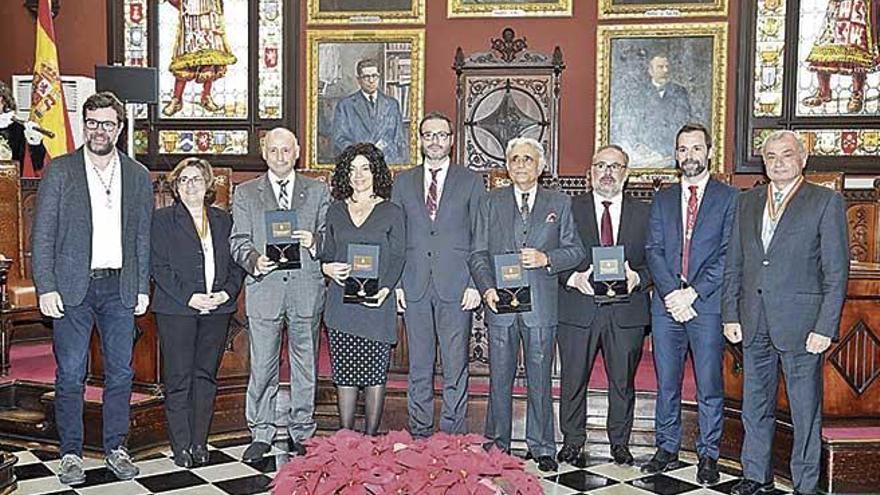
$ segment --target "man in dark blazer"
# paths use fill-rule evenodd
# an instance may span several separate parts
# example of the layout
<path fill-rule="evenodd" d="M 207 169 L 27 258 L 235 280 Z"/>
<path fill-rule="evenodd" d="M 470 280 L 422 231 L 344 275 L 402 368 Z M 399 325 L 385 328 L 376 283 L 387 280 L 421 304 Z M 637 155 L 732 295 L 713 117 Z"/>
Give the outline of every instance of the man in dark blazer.
<path fill-rule="evenodd" d="M 139 472 L 124 447 L 129 425 L 129 406 L 133 373 L 131 362 L 134 332 L 134 316 L 145 312 L 149 303 L 150 228 L 153 205 L 153 192 L 148 170 L 115 149 L 115 145 L 125 120 L 125 108 L 112 93 L 102 92 L 89 97 L 84 103 L 84 147 L 50 162 L 40 182 L 33 226 L 33 276 L 42 313 L 54 319 L 53 346 L 56 364 L 55 415 L 62 459 L 58 473 L 61 483 L 73 485 L 85 482 L 82 460 L 84 380 L 93 325 L 97 323 L 101 340 L 105 382 L 103 393 L 103 443 L 106 465 L 120 479 L 133 479 Z"/>
<path fill-rule="evenodd" d="M 661 472 L 676 467 L 681 443 L 681 390 L 686 353 L 690 347 L 696 375 L 699 422 L 699 435 L 695 444 L 699 458 L 697 481 L 703 484 L 716 483 L 720 477 L 717 466 L 722 429 L 723 399 L 722 364 L 724 341 L 721 332 L 721 287 L 726 253 L 736 205 L 737 190 L 709 177 L 711 139 L 707 128 L 697 124 L 687 124 L 680 129 L 676 138 L 676 158 L 682 174 L 681 182 L 657 193 L 652 206 L 646 250 L 653 283 L 652 316 L 653 348 L 658 385 L 655 418 L 656 453 L 641 469 L 646 473 Z"/>
<path fill-rule="evenodd" d="M 623 187 L 628 175 L 629 156 L 618 145 L 606 145 L 594 155 L 590 171 L 592 191 L 574 198 L 572 205 L 573 217 L 586 251 L 586 259 L 574 270 L 561 273 L 559 280 L 563 288 L 559 295 L 559 326 L 557 335 L 561 364 L 560 426 L 564 436 L 564 444 L 556 458 L 561 461 L 585 468 L 587 460 L 582 450 L 586 440 L 587 390 L 593 363 L 601 342 L 606 372 L 609 379 L 607 432 L 614 461 L 619 464 L 630 464 L 634 461 L 628 447 L 632 427 L 635 397 L 634 377 L 641 355 L 645 331 L 650 322 L 648 291 L 651 281 L 645 258 L 645 246 L 650 209 L 648 205 L 623 194 Z M 622 245 L 625 253 L 625 268 L 628 298 L 620 302 L 598 304 L 594 297 L 594 288 L 590 281 L 593 272 L 592 247 Z"/>
<path fill-rule="evenodd" d="M 724 274 L 723 303 L 724 334 L 732 343 L 743 343 L 744 376 L 742 417 L 745 434 L 741 454 L 744 478 L 731 491 L 737 495 L 750 495 L 773 491 L 772 447 L 774 434 L 778 368 L 781 360 L 794 430 L 791 470 L 795 493 L 814 494 L 817 488 L 821 450 L 822 372 L 823 354 L 837 336 L 841 310 L 845 298 L 849 265 L 847 222 L 842 195 L 832 190 L 805 182 L 802 173 L 807 161 L 807 152 L 798 135 L 788 130 L 772 133 L 763 144 L 762 155 L 770 185 L 757 187 L 742 195 L 739 203 Z"/>
<path fill-rule="evenodd" d="M 439 426 L 441 431 L 452 433 L 466 433 L 466 420 L 468 393 L 468 358 L 472 312 L 480 303 L 480 294 L 474 287 L 467 266 L 467 255 L 473 246 L 473 234 L 481 200 L 485 194 L 485 187 L 481 177 L 464 167 L 451 164 L 449 155 L 454 141 L 452 122 L 444 114 L 433 112 L 424 117 L 419 128 L 424 164 L 402 173 L 395 179 L 392 200 L 403 208 L 406 216 L 406 263 L 400 285 L 396 292 L 398 307 L 403 310 L 406 323 L 409 363 L 408 386 L 408 411 L 410 432 L 417 437 L 428 437 L 434 430 L 434 366 L 438 344 L 443 374 L 442 405 Z"/>
<path fill-rule="evenodd" d="M 490 392 L 485 436 L 500 448 L 509 452 L 511 439 L 513 387 L 521 339 L 523 344 L 528 394 L 526 441 L 530 456 L 536 459 L 539 470 L 550 471 L 559 468 L 555 460 L 555 430 L 551 391 L 551 370 L 558 317 L 558 273 L 576 267 L 584 258 L 584 250 L 572 217 L 570 199 L 566 195 L 539 187 L 538 180 L 545 163 L 543 146 L 532 138 L 515 138 L 508 142 L 506 150 L 507 170 L 513 185 L 491 191 L 483 202 L 478 219 L 473 251 L 468 260 L 471 274 L 486 303 L 485 320 L 488 327 L 490 364 Z M 494 256 L 519 252 L 521 266 L 527 274 L 531 293 L 531 310 L 519 313 L 497 314 L 498 300 Z"/>
<path fill-rule="evenodd" d="M 314 418 L 319 328 L 325 293 L 324 280 L 316 254 L 325 228 L 325 218 L 330 199 L 327 185 L 293 171 L 300 151 L 297 139 L 291 131 L 283 128 L 274 128 L 268 132 L 262 145 L 262 156 L 268 167 L 268 172 L 236 187 L 233 200 L 233 225 L 230 237 L 230 253 L 247 274 L 245 281 L 246 310 L 250 337 L 250 373 L 246 397 L 246 418 L 253 440 L 242 456 L 245 462 L 259 461 L 270 449 L 276 433 L 276 403 L 279 387 L 279 355 L 281 348 L 283 327 L 287 327 L 291 393 L 287 425 L 290 453 L 305 455 L 303 442 L 314 434 L 317 426 Z M 295 211 L 297 225 L 292 237 L 300 242 L 301 269 L 281 270 L 266 255 L 266 212 L 280 209 Z"/>

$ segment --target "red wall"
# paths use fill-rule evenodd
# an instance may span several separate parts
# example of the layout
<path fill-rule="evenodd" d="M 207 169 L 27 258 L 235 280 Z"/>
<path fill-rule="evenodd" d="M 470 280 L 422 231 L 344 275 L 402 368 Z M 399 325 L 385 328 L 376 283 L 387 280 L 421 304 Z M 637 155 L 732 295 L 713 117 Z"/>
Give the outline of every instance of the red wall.
<path fill-rule="evenodd" d="M 466 53 L 487 50 L 490 38 L 497 37 L 505 26 L 513 27 L 518 36 L 525 36 L 531 50 L 550 53 L 556 45 L 561 47 L 567 67 L 562 76 L 560 155 L 561 172 L 565 174 L 582 173 L 593 151 L 595 115 L 595 42 L 597 22 L 596 0 L 574 0 L 574 16 L 569 18 L 446 19 L 446 0 L 428 0 L 427 5 L 424 111 L 439 110 L 453 116 L 455 108 L 455 77 L 451 67 L 455 50 L 460 45 Z M 55 21 L 61 69 L 65 75 L 93 75 L 94 65 L 107 63 L 106 0 L 62 0 L 60 14 Z M 12 74 L 32 72 L 34 41 L 34 18 L 20 0 L 1 0 L 0 15 L 6 28 L 0 34 L 0 46 L 4 47 L 4 55 L 0 59 L 0 78 L 8 82 Z M 728 80 L 725 170 L 732 170 L 736 81 L 737 14 L 741 0 L 729 0 Z M 302 56 L 298 71 L 299 81 L 305 81 L 305 60 Z M 299 123 L 305 123 L 305 105 L 299 104 Z M 305 50 L 305 29 L 301 29 L 300 54 Z M 753 183 L 753 177 L 741 177 L 736 182 L 744 185 Z M 306 1 L 302 0 L 301 20 L 304 25 Z M 300 84 L 299 103 L 304 101 L 304 84 Z"/>

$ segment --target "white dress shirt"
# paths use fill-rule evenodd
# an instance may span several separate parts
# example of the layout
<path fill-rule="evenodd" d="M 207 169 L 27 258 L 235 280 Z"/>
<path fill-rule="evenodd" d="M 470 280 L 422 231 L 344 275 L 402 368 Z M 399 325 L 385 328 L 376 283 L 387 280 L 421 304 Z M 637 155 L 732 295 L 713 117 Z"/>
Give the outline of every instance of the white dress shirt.
<path fill-rule="evenodd" d="M 619 230 L 622 207 L 623 193 L 619 193 L 611 198 L 606 198 L 593 191 L 594 207 L 597 227 L 601 240 L 602 218 L 605 208 L 602 201 L 610 201 L 609 212 L 611 219 L 613 238 L 615 244 L 619 243 Z"/>
<path fill-rule="evenodd" d="M 775 232 L 776 227 L 781 218 L 778 218 L 776 222 L 773 222 L 770 217 L 766 202 L 765 204 L 763 213 L 762 230 L 762 243 L 766 238 L 766 243 L 768 246 Z M 774 201 L 773 194 L 781 191 L 783 200 L 800 181 L 793 181 L 781 190 L 776 188 L 775 184 L 771 183 L 769 194 L 771 194 L 770 201 Z"/>
<path fill-rule="evenodd" d="M 440 200 L 450 164 L 450 159 L 447 155 L 440 163 L 439 167 L 433 167 L 435 168 L 439 168 L 439 172 L 437 172 L 437 204 L 439 207 Z M 424 164 L 424 190 L 425 200 L 426 202 L 432 180 L 432 168 L 426 161 Z"/>
<path fill-rule="evenodd" d="M 517 186 L 514 186 L 515 202 L 516 200 L 517 212 L 522 211 L 522 194 L 527 193 L 529 194 L 528 201 L 528 207 L 530 214 L 534 211 L 534 207 L 536 194 L 537 190 L 537 182 L 531 189 L 524 191 L 519 190 Z"/>
<path fill-rule="evenodd" d="M 286 187 L 288 202 L 288 209 L 292 209 L 293 201 L 293 192 L 296 173 L 292 171 L 285 179 L 281 179 L 270 170 L 268 170 L 267 174 L 273 190 L 276 200 L 280 206 L 280 193 L 281 187 L 278 182 L 281 180 L 288 180 Z"/>
<path fill-rule="evenodd" d="M 122 243 L 122 194 L 121 165 L 117 150 L 112 150 L 113 155 L 109 165 L 102 171 L 98 171 L 91 160 L 88 151 L 84 150 L 83 154 L 91 208 L 92 234 L 91 243 L 92 249 L 90 265 L 90 269 L 121 269 L 123 264 Z M 110 187 L 109 205 L 105 185 Z"/>
<path fill-rule="evenodd" d="M 682 178 L 681 185 L 682 190 L 681 195 L 681 212 L 683 239 L 687 234 L 687 209 L 690 196 L 690 185 L 697 185 L 697 212 L 699 212 L 700 205 L 704 196 L 707 184 L 710 178 L 710 174 L 706 174 L 706 176 L 697 183 L 690 183 L 683 179 Z"/>
<path fill-rule="evenodd" d="M 212 292 L 215 275 L 215 263 L 212 236 L 209 224 L 204 226 L 207 230 L 206 237 L 200 240 L 204 258 L 204 273 L 206 285 L 206 293 L 210 294 Z"/>

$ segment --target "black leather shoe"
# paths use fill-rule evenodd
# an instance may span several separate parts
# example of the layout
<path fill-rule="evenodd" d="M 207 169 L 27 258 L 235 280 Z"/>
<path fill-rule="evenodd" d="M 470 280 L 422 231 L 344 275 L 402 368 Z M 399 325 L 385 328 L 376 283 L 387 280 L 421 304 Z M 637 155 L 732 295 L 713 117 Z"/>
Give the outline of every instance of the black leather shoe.
<path fill-rule="evenodd" d="M 615 463 L 619 465 L 633 465 L 634 459 L 630 451 L 626 445 L 611 445 L 611 451 L 612 457 Z"/>
<path fill-rule="evenodd" d="M 179 467 L 190 469 L 193 465 L 193 460 L 191 455 L 189 451 L 185 450 L 181 450 L 173 453 L 174 464 Z"/>
<path fill-rule="evenodd" d="M 744 478 L 731 488 L 730 495 L 754 495 L 768 493 L 772 492 L 774 489 L 774 483 L 771 481 L 766 483 L 762 483 Z"/>
<path fill-rule="evenodd" d="M 582 449 L 582 446 L 578 446 L 571 444 L 565 443 L 556 456 L 556 460 L 561 463 L 571 463 L 576 460 Z"/>
<path fill-rule="evenodd" d="M 697 482 L 703 485 L 715 484 L 720 480 L 720 476 L 716 460 L 708 457 L 701 457 L 698 463 L 697 478 Z"/>
<path fill-rule="evenodd" d="M 204 445 L 196 445 L 192 447 L 191 454 L 194 465 L 198 466 L 205 465 L 209 460 L 209 453 L 207 447 Z"/>
<path fill-rule="evenodd" d="M 288 450 L 290 454 L 300 456 L 306 456 L 306 449 L 305 445 L 301 443 L 294 440 L 288 440 Z"/>
<path fill-rule="evenodd" d="M 543 472 L 554 471 L 558 471 L 558 463 L 554 460 L 552 456 L 540 456 L 535 459 L 537 463 L 538 469 Z"/>
<path fill-rule="evenodd" d="M 678 457 L 678 452 L 674 453 L 666 451 L 659 447 L 652 458 L 640 468 L 642 473 L 653 474 L 663 472 L 677 465 Z"/>
<path fill-rule="evenodd" d="M 271 450 L 271 446 L 267 443 L 258 441 L 254 441 L 247 447 L 242 456 L 242 460 L 245 462 L 258 462 L 266 454 Z"/>

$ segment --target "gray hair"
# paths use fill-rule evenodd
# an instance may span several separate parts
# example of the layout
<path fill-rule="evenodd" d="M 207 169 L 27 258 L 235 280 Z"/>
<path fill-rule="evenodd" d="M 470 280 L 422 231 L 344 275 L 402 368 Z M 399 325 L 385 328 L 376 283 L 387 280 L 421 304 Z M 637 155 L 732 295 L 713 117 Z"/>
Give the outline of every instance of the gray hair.
<path fill-rule="evenodd" d="M 807 158 L 807 152 L 806 147 L 800 135 L 792 130 L 782 129 L 784 130 L 776 130 L 767 137 L 761 147 L 761 153 L 762 157 L 765 156 L 768 144 L 779 141 L 787 136 L 793 138 L 796 143 L 797 149 L 802 158 Z"/>
<path fill-rule="evenodd" d="M 534 138 L 524 137 L 517 137 L 509 140 L 506 146 L 505 153 L 505 157 L 508 157 L 512 151 L 514 147 L 521 145 L 526 145 L 531 147 L 539 156 L 539 164 L 543 167 L 546 161 L 544 148 L 542 144 Z"/>
<path fill-rule="evenodd" d="M 604 151 L 609 150 L 613 150 L 619 153 L 623 156 L 624 160 L 623 166 L 628 166 L 629 161 L 630 159 L 628 153 L 620 145 L 614 144 L 608 144 L 603 146 L 602 146 L 595 151 L 593 155 L 593 159 L 597 155 Z"/>

